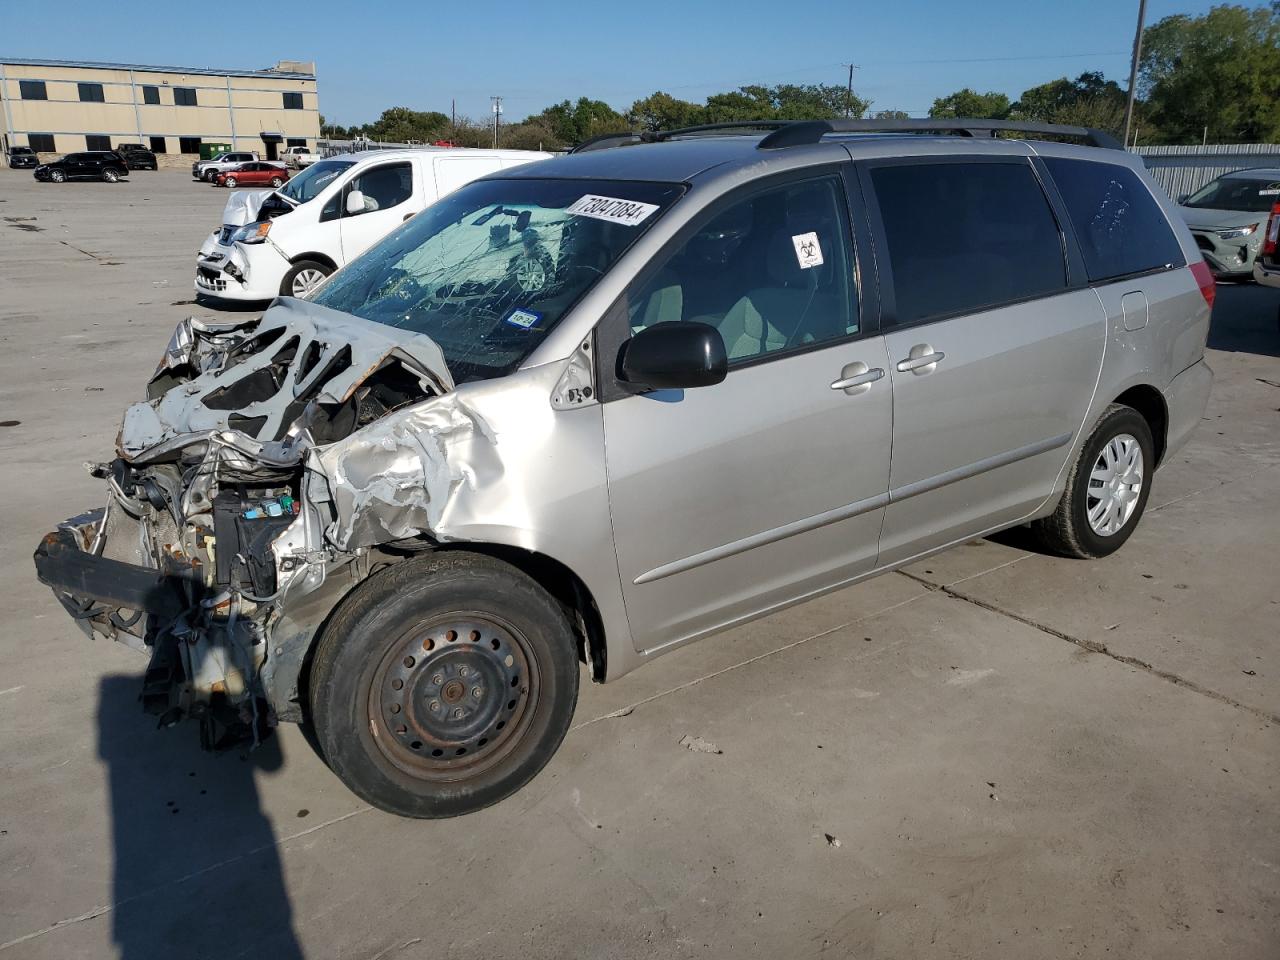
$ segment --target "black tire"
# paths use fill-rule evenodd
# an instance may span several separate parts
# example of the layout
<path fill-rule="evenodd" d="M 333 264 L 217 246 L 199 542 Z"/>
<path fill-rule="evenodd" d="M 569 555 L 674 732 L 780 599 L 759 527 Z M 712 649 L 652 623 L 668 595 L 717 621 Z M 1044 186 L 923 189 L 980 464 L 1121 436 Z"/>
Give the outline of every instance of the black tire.
<path fill-rule="evenodd" d="M 1071 468 L 1063 496 L 1053 514 L 1032 524 L 1033 530 L 1044 547 L 1061 555 L 1077 558 L 1100 558 L 1115 552 L 1126 542 L 1138 525 L 1145 509 L 1156 464 L 1152 434 L 1146 419 L 1132 407 L 1112 403 L 1102 414 Z M 1132 511 L 1115 532 L 1104 534 L 1095 531 L 1089 520 L 1091 475 L 1105 448 L 1114 440 L 1126 435 L 1135 439 L 1141 451 L 1141 485 Z"/>
<path fill-rule="evenodd" d="M 49 181 L 56 183 L 62 183 L 66 181 L 66 175 L 64 171 L 58 170 L 54 170 L 49 172 Z"/>
<path fill-rule="evenodd" d="M 103 168 L 101 177 L 104 182 L 111 183 L 115 183 L 119 181 L 122 175 L 121 172 L 113 168 Z"/>
<path fill-rule="evenodd" d="M 237 179 L 233 176 L 227 176 L 224 181 L 225 186 L 228 188 L 234 188 L 238 183 Z"/>
<path fill-rule="evenodd" d="M 310 715 L 323 759 L 351 790 L 367 802 L 390 813 L 417 818 L 444 818 L 470 813 L 500 801 L 526 785 L 550 759 L 567 733 L 577 701 L 579 672 L 574 632 L 562 607 L 526 575 L 504 562 L 478 554 L 449 550 L 405 561 L 361 583 L 339 606 L 319 640 L 309 675 Z"/>
<path fill-rule="evenodd" d="M 300 274 L 307 270 L 319 271 L 326 278 L 334 272 L 330 266 L 316 261 L 304 259 L 294 262 L 282 280 L 280 290 L 280 296 L 298 296 L 293 291 L 293 284 Z"/>
<path fill-rule="evenodd" d="M 282 186 L 284 182 L 281 178 L 277 177 L 273 177 L 269 184 L 274 188 L 278 188 Z"/>
<path fill-rule="evenodd" d="M 212 184 L 216 181 L 219 171 L 215 169 L 208 169 L 202 174 L 202 178 L 207 182 Z"/>

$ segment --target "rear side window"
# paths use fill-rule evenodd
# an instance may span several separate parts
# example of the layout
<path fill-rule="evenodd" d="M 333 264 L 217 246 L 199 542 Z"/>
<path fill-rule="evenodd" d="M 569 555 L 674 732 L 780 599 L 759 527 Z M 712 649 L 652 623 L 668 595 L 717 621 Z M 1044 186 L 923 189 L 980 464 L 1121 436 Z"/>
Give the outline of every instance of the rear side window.
<path fill-rule="evenodd" d="M 1060 231 L 1049 204 L 1029 163 L 924 163 L 872 167 L 871 175 L 887 238 L 896 304 L 896 323 L 914 323 L 1057 293 L 1066 288 L 1066 268 Z"/>
<path fill-rule="evenodd" d="M 1045 162 L 1061 194 L 1077 237 L 1090 281 L 1099 282 L 1173 266 L 1183 266 L 1186 261 L 1176 237 L 1158 204 L 1136 173 L 1122 165 L 1073 159 L 1045 158 Z"/>

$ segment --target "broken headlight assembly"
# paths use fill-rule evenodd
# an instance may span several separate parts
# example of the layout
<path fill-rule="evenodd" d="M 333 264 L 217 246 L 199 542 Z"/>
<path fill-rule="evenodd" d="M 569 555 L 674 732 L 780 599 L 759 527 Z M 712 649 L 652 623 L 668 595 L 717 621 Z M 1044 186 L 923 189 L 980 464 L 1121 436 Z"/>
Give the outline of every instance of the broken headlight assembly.
<path fill-rule="evenodd" d="M 240 227 L 233 232 L 230 237 L 230 242 L 236 242 L 246 244 L 257 244 L 265 242 L 271 229 L 271 220 L 250 223 Z"/>

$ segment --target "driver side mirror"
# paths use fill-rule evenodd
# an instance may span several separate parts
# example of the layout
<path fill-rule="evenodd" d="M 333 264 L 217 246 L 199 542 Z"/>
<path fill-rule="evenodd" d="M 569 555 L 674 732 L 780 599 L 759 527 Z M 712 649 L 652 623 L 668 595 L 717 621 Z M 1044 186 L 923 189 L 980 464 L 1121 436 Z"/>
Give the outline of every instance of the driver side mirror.
<path fill-rule="evenodd" d="M 364 213 L 366 209 L 364 193 L 357 189 L 351 189 L 347 195 L 345 203 L 345 210 L 348 215 L 355 215 Z"/>
<path fill-rule="evenodd" d="M 654 389 L 676 389 L 706 386 L 721 383 L 727 375 L 727 353 L 719 330 L 708 324 L 690 321 L 671 321 L 656 324 L 641 331 L 623 343 L 619 353 L 617 368 L 620 379 L 635 386 Z"/>

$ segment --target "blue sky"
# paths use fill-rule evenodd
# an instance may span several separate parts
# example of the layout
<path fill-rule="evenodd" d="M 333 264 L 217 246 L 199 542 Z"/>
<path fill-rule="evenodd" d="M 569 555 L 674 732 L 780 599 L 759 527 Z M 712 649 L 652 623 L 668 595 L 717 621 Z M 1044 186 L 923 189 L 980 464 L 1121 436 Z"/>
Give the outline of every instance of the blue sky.
<path fill-rule="evenodd" d="M 487 119 L 491 93 L 505 96 L 505 118 L 513 121 L 561 99 L 589 95 L 621 109 L 657 89 L 691 100 L 747 83 L 845 83 L 849 61 L 858 64 L 854 89 L 880 109 L 896 108 L 923 115 L 935 98 L 966 86 L 1016 95 L 1039 82 L 1096 68 L 1125 86 L 1138 0 L 981 0 L 975 2 L 827 0 L 709 2 L 544 0 L 522 3 L 441 3 L 424 0 L 313 0 L 289 4 L 164 2 L 138 5 L 62 0 L 52 21 L 48 3 L 0 0 L 0 55 L 240 68 L 268 66 L 283 58 L 317 61 L 322 114 L 345 125 L 374 119 L 388 105 L 448 111 L 453 97 L 459 113 Z M 1203 13 L 1212 0 L 1148 0 L 1148 24 L 1172 13 Z M 278 18 L 252 16 L 254 9 L 282 9 Z M 225 16 L 227 11 L 243 11 L 244 19 Z"/>

